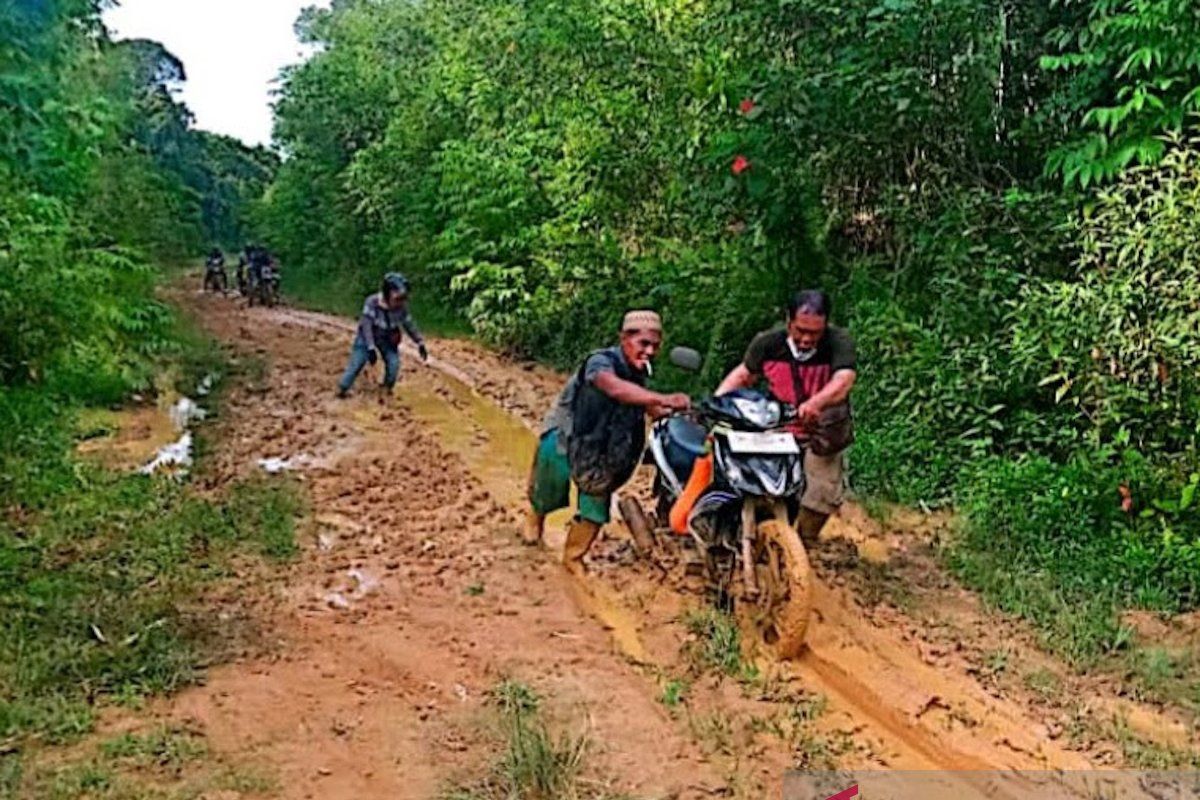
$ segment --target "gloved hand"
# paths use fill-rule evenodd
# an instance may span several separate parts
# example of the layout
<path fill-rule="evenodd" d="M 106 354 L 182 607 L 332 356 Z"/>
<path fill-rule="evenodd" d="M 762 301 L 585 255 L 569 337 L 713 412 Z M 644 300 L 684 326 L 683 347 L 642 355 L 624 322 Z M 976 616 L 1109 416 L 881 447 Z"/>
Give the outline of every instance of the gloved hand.
<path fill-rule="evenodd" d="M 423 362 L 428 362 L 429 355 L 427 347 L 424 343 L 418 345 L 419 354 Z"/>
<path fill-rule="evenodd" d="M 378 359 L 378 355 L 375 349 L 371 349 L 368 354 L 368 360 L 369 364 L 373 366 L 377 363 Z"/>

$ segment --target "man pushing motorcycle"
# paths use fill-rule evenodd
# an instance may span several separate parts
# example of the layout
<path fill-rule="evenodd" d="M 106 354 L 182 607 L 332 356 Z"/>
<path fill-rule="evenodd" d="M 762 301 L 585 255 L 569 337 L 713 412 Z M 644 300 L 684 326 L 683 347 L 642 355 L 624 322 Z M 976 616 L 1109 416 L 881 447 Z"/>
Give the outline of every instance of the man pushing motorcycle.
<path fill-rule="evenodd" d="M 784 327 L 761 333 L 750 343 L 742 362 L 727 375 L 715 392 L 718 396 L 751 386 L 763 378 L 775 399 L 797 406 L 797 420 L 790 428 L 805 445 L 804 464 L 806 486 L 800 501 L 797 523 L 802 538 L 812 544 L 827 521 L 842 503 L 844 486 L 844 452 L 854 439 L 849 397 L 857 377 L 855 344 L 847 330 L 829 324 L 833 301 L 821 290 L 802 290 L 790 298 Z"/>
<path fill-rule="evenodd" d="M 660 315 L 650 310 L 634 310 L 624 316 L 619 344 L 591 353 L 568 382 L 545 421 L 531 471 L 529 493 L 531 508 L 523 538 L 530 545 L 540 542 L 547 514 L 570 505 L 570 483 L 575 482 L 579 493 L 577 511 L 568 529 L 563 556 L 564 565 L 577 576 L 585 573 L 584 558 L 610 516 L 611 495 L 633 475 L 645 448 L 645 413 L 688 410 L 690 402 L 686 394 L 662 394 L 646 389 L 652 362 L 661 348 L 663 333 Z"/>

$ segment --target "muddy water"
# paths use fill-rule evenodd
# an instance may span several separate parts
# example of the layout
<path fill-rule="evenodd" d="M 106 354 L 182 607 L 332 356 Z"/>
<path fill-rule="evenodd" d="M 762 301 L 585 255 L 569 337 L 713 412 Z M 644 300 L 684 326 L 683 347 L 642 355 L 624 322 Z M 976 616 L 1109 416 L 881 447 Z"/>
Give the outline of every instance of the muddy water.
<path fill-rule="evenodd" d="M 524 500 L 524 478 L 527 474 L 536 448 L 536 439 L 531 431 L 509 414 L 478 395 L 462 383 L 451 378 L 445 378 L 434 384 L 425 382 L 405 384 L 399 392 L 399 398 L 412 412 L 418 420 L 439 432 L 443 446 L 461 456 L 475 475 L 488 486 L 504 504 L 516 506 Z"/>
<path fill-rule="evenodd" d="M 129 471 L 141 467 L 154 459 L 158 453 L 176 442 L 180 436 L 180 432 L 171 415 L 171 409 L 178 397 L 167 392 L 161 396 L 155 405 L 140 406 L 116 411 L 99 409 L 87 410 L 81 417 L 79 426 L 82 431 L 106 430 L 103 435 L 84 440 L 76 447 L 79 455 L 104 467 L 117 471 Z"/>

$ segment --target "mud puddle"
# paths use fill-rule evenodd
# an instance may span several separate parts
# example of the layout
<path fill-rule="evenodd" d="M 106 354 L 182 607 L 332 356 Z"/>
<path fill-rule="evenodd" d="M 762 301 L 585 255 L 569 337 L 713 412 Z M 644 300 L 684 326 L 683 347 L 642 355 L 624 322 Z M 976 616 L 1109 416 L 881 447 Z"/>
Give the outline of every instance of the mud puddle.
<path fill-rule="evenodd" d="M 86 409 L 80 416 L 77 426 L 84 438 L 75 448 L 78 455 L 110 470 L 124 472 L 136 470 L 146 475 L 161 471 L 182 474 L 192 463 L 193 438 L 190 428 L 193 423 L 204 418 L 205 412 L 194 400 L 180 395 L 172 389 L 160 390 L 154 403 L 116 410 L 106 409 Z M 209 378 L 203 386 L 206 394 L 212 382 Z"/>
<path fill-rule="evenodd" d="M 81 414 L 79 426 L 86 438 L 77 445 L 76 452 L 86 459 L 114 471 L 127 471 L 136 469 L 150 462 L 162 448 L 169 446 L 180 437 L 167 409 L 156 404 L 118 410 L 90 409 Z"/>

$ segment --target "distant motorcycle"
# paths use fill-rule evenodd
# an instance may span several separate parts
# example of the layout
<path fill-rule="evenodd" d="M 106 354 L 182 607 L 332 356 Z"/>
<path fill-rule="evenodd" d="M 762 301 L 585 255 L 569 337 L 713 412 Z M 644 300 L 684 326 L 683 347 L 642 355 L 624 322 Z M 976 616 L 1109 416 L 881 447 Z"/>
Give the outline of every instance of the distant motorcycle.
<path fill-rule="evenodd" d="M 259 273 L 249 296 L 249 305 L 254 305 L 256 301 L 262 306 L 273 307 L 278 303 L 280 279 L 278 270 L 273 262 L 266 262 L 260 268 Z"/>
<path fill-rule="evenodd" d="M 218 291 L 224 294 L 227 292 L 227 277 L 222 260 L 210 258 L 206 261 L 206 266 L 204 282 L 204 291 Z"/>

